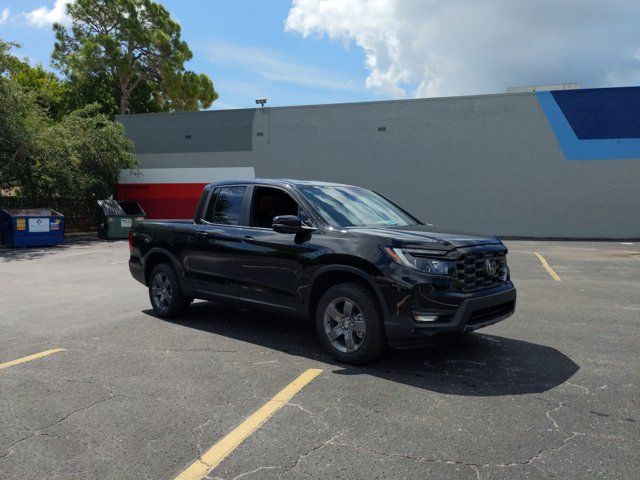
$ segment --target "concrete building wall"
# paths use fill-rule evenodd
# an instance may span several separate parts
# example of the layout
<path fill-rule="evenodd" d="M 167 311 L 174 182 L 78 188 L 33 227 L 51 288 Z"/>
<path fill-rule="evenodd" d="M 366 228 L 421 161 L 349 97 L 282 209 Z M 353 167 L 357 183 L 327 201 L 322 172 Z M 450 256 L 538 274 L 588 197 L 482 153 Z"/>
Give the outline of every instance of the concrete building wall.
<path fill-rule="evenodd" d="M 613 126 L 598 109 L 605 91 L 622 89 L 603 89 L 587 100 L 572 99 L 594 111 L 573 113 L 570 101 L 532 93 L 310 106 L 193 113 L 137 115 L 120 118 L 137 146 L 136 154 L 142 169 L 169 168 L 253 167 L 257 177 L 282 177 L 343 182 L 375 189 L 415 214 L 418 218 L 443 228 L 491 233 L 506 236 L 596 238 L 640 238 L 640 143 L 633 127 Z M 599 117 L 609 122 L 608 138 L 600 138 Z M 627 97 L 640 99 L 640 88 L 627 90 Z M 571 137 L 567 123 L 588 138 Z M 617 128 L 627 136 L 623 139 L 609 138 Z M 224 115 L 234 120 L 233 129 L 220 120 Z M 249 149 L 228 149 L 228 145 L 250 145 Z M 156 143 L 152 140 L 157 134 L 165 137 Z M 626 111 L 622 119 L 635 118 Z M 588 127 L 596 122 L 595 135 Z M 575 156 L 595 157 L 583 160 Z M 251 142 L 246 141 L 249 128 Z"/>

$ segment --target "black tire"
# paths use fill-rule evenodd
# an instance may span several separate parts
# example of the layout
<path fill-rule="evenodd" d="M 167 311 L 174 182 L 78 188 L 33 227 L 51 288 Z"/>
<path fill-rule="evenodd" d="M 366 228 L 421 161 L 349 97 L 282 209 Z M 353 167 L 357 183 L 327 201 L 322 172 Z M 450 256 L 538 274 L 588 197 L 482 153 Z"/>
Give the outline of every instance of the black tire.
<path fill-rule="evenodd" d="M 328 289 L 321 297 L 316 309 L 315 319 L 317 335 L 322 345 L 333 357 L 341 362 L 349 364 L 364 364 L 380 356 L 386 347 L 386 339 L 382 312 L 378 301 L 374 293 L 365 285 L 355 282 L 336 284 Z M 351 302 L 351 309 L 346 303 Z M 347 341 L 350 335 L 352 341 Z"/>
<path fill-rule="evenodd" d="M 148 288 L 150 301 L 156 315 L 162 318 L 177 318 L 187 311 L 190 303 L 190 299 L 184 296 L 180 289 L 176 274 L 173 267 L 167 263 L 163 263 L 154 267 L 149 278 L 149 284 Z"/>

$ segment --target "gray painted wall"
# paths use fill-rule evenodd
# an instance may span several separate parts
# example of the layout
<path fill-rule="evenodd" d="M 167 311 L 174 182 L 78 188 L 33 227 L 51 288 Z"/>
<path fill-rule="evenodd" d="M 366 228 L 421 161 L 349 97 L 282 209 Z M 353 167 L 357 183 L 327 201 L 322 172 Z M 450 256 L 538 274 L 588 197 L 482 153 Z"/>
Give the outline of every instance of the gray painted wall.
<path fill-rule="evenodd" d="M 293 107 L 212 112 L 139 115 L 119 117 L 137 145 L 136 151 L 141 168 L 170 167 L 254 166 L 257 177 L 282 177 L 343 182 L 375 189 L 406 208 L 420 218 L 439 227 L 509 236 L 590 238 L 640 238 L 640 160 L 566 160 L 535 95 L 526 93 L 481 96 Z"/>

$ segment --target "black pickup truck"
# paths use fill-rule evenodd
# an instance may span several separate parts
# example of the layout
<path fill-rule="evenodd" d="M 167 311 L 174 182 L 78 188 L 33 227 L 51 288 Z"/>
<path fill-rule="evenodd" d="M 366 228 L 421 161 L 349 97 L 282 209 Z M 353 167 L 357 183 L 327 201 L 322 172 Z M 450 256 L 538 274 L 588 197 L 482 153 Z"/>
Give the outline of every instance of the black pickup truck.
<path fill-rule="evenodd" d="M 423 346 L 445 338 L 457 336 L 495 323 L 513 315 L 517 293 L 510 279 L 506 258 L 507 249 L 498 238 L 438 233 L 381 195 L 366 189 L 347 185 L 309 181 L 257 179 L 215 182 L 205 187 L 192 221 L 143 221 L 132 229 L 130 236 L 130 270 L 135 279 L 147 286 L 151 303 L 158 317 L 173 317 L 184 314 L 194 298 L 230 302 L 289 313 L 314 322 L 321 344 L 338 360 L 348 363 L 364 363 L 378 356 L 387 345 L 398 348 Z"/>

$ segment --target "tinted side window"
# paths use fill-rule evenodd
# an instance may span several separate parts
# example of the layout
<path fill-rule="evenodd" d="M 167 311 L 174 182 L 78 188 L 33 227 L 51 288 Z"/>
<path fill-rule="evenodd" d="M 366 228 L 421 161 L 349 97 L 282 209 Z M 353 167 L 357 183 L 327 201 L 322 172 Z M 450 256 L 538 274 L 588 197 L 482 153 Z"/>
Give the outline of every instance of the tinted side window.
<path fill-rule="evenodd" d="M 277 188 L 263 187 L 256 187 L 254 190 L 251 214 L 251 226 L 266 228 L 271 228 L 274 216 L 285 215 L 298 215 L 299 209 L 297 202 L 287 193 Z"/>
<path fill-rule="evenodd" d="M 246 187 L 244 186 L 234 186 L 230 187 L 223 187 L 219 189 L 215 204 L 213 216 L 211 222 L 217 224 L 238 225 L 239 223 L 241 210 Z"/>
<path fill-rule="evenodd" d="M 203 214 L 202 218 L 206 221 L 210 223 L 212 223 L 214 209 L 217 196 L 219 190 L 217 187 L 211 195 L 205 211 Z"/>

